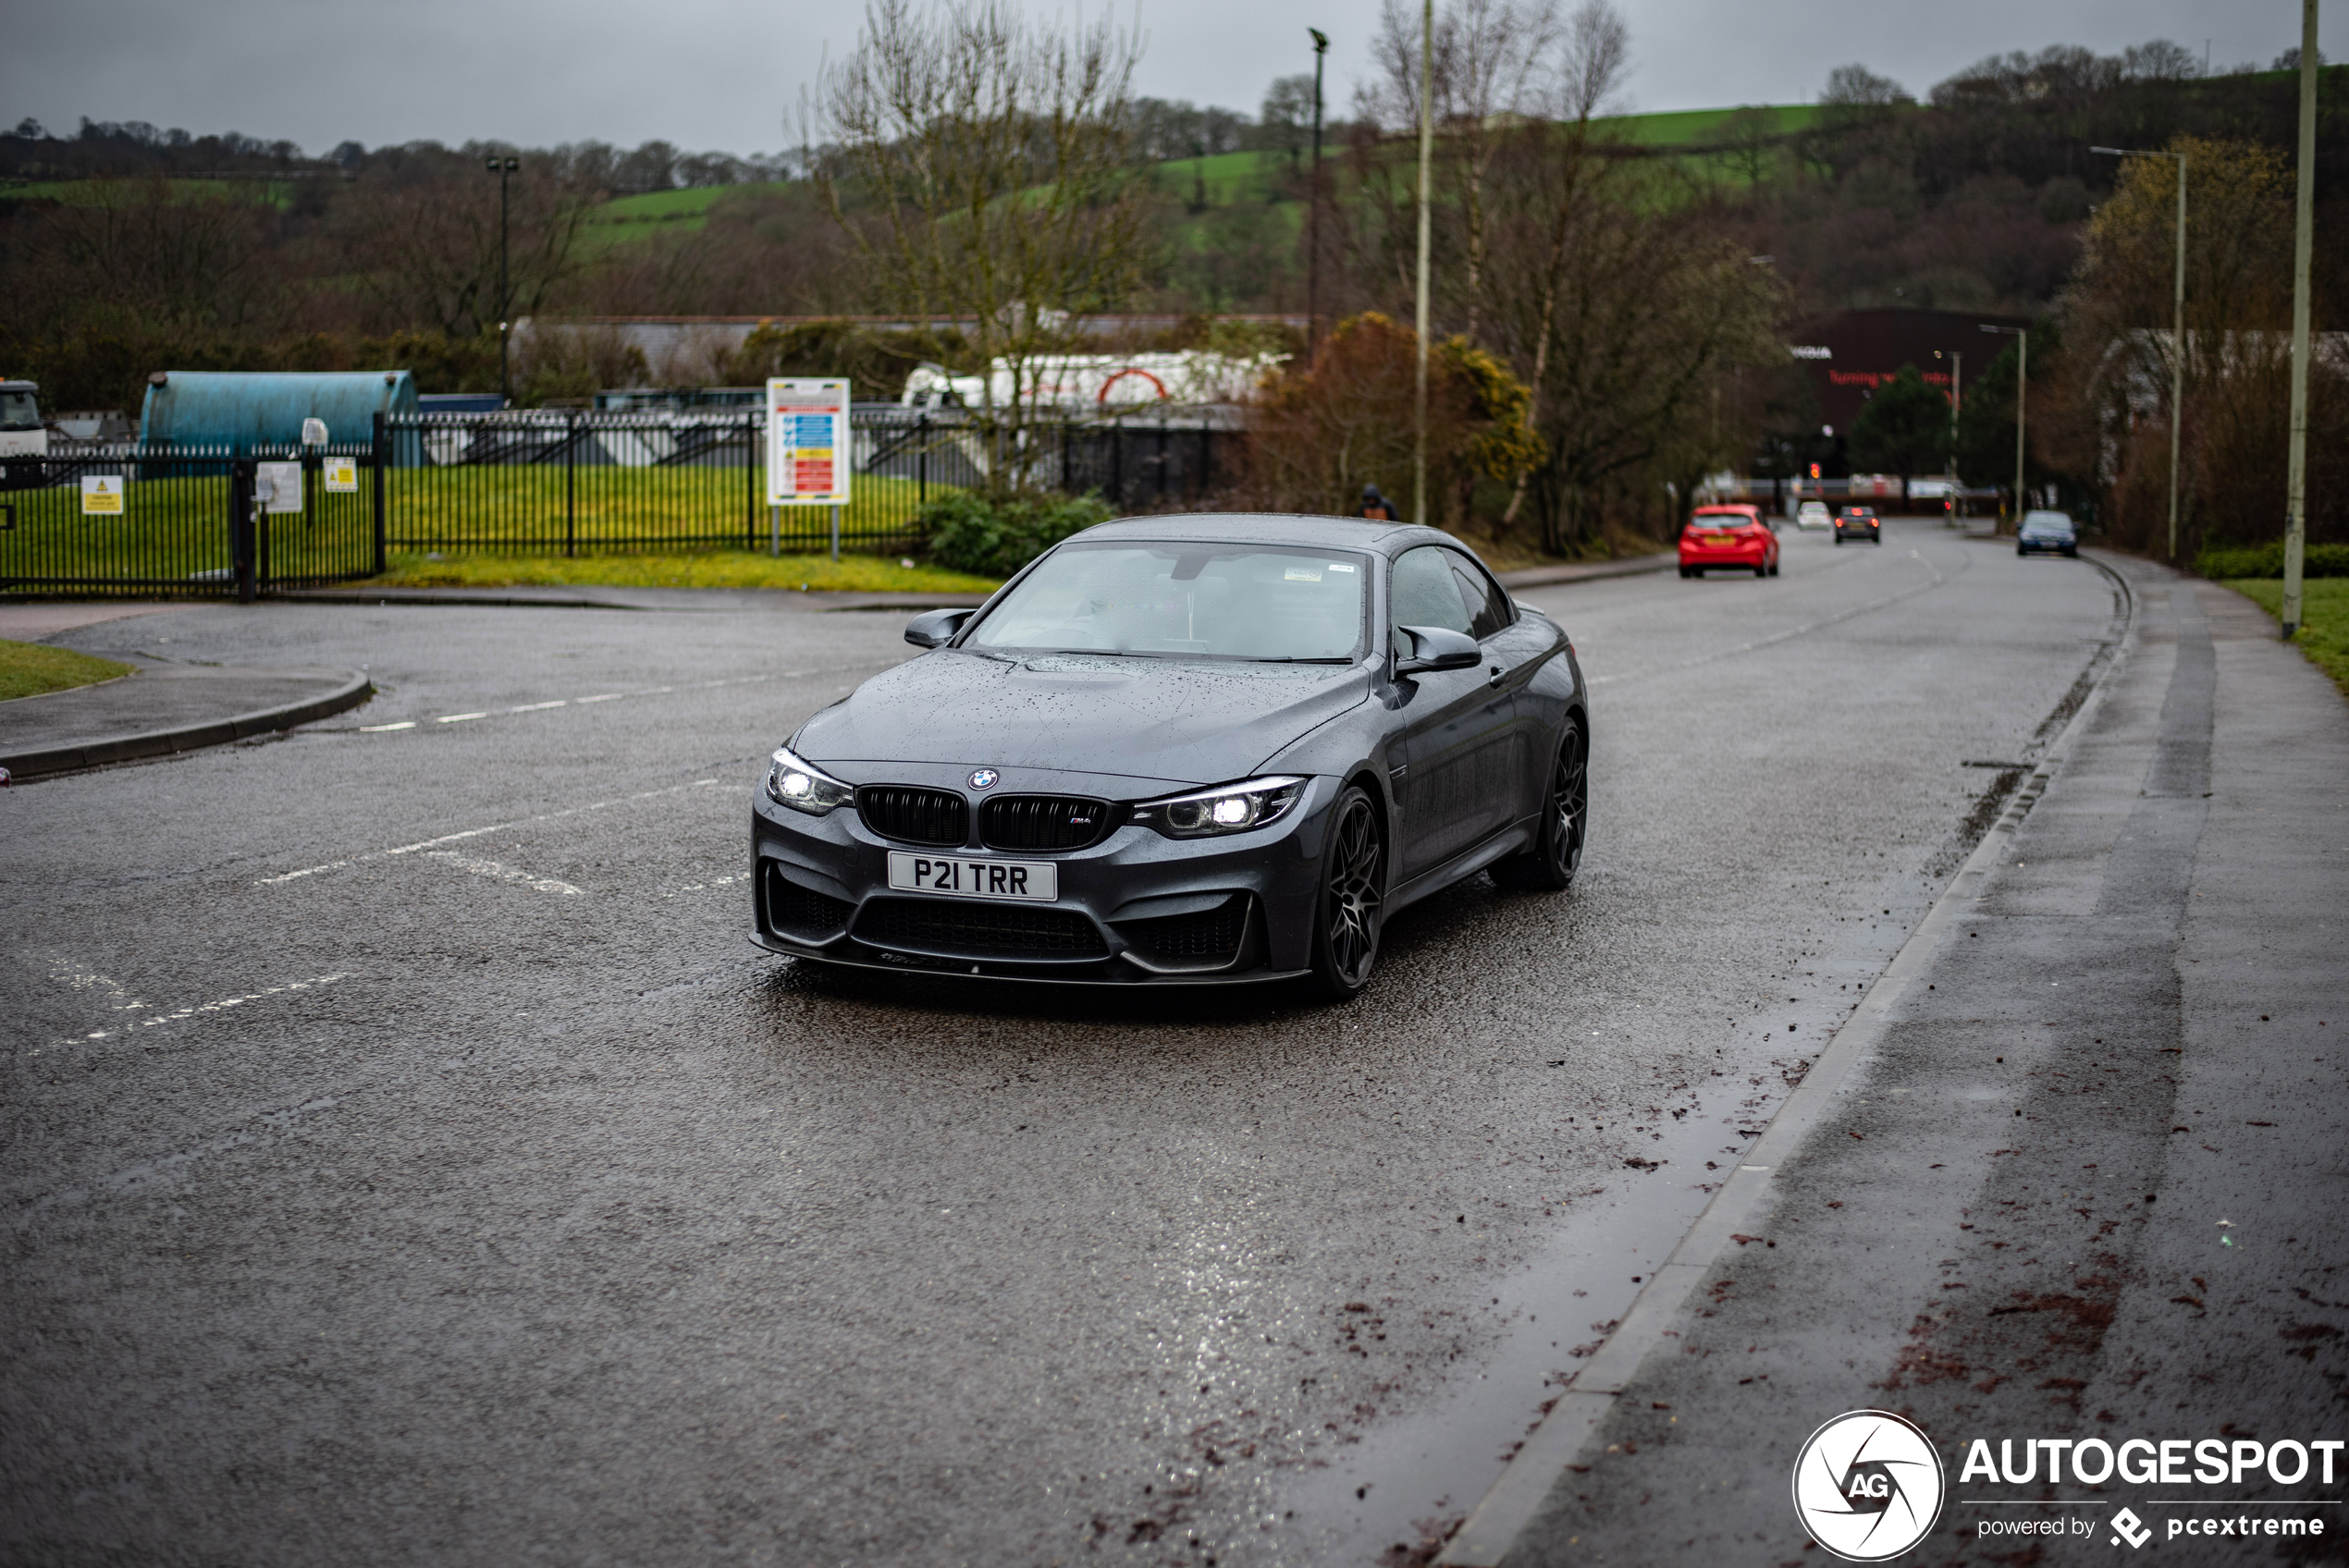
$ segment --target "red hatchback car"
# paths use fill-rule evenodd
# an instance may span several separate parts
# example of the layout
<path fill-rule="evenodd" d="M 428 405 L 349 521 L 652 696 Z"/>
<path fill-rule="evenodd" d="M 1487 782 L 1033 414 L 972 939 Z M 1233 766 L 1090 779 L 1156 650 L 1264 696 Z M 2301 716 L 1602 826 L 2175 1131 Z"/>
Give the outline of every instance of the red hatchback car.
<path fill-rule="evenodd" d="M 1779 541 L 1753 505 L 1715 505 L 1695 509 L 1678 542 L 1679 572 L 1683 579 L 1699 576 L 1711 568 L 1733 568 L 1751 571 L 1757 577 L 1777 575 L 1779 564 Z"/>

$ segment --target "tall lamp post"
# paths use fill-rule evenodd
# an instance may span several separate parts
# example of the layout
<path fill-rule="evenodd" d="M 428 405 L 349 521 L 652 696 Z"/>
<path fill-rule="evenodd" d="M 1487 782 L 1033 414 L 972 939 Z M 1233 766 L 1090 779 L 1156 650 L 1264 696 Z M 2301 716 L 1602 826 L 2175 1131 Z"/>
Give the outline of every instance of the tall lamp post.
<path fill-rule="evenodd" d="M 2295 204 L 2294 325 L 2288 467 L 2287 509 L 2281 621 L 2281 636 L 2288 640 L 2294 636 L 2301 621 L 2305 559 L 2306 459 L 2310 333 L 2310 290 L 2318 67 L 2318 0 L 2304 0 Z"/>
<path fill-rule="evenodd" d="M 500 240 L 498 304 L 498 313 L 500 346 L 501 395 L 508 405 L 511 404 L 510 362 L 509 275 L 510 178 L 519 168 L 518 158 L 507 156 L 487 158 L 486 168 L 500 179 Z"/>
<path fill-rule="evenodd" d="M 1313 42 L 1315 59 L 1311 165 L 1308 231 L 1309 264 L 1308 295 L 1308 366 L 1311 364 L 1317 335 L 1318 318 L 1319 230 L 1322 202 L 1321 166 L 1322 154 L 1323 106 L 1322 85 L 1324 61 L 1330 40 L 1320 30 L 1308 28 Z"/>
<path fill-rule="evenodd" d="M 1413 523 L 1427 525 L 1427 434 L 1431 317 L 1430 275 L 1432 239 L 1431 214 L 1433 27 L 1433 0 L 1423 0 L 1420 91 L 1415 325 L 1417 340 Z"/>
<path fill-rule="evenodd" d="M 2176 162 L 2176 219 L 2173 297 L 2172 397 L 2171 409 L 2168 557 L 2174 562 L 2178 555 L 2180 450 L 2183 418 L 2183 372 L 2186 350 L 2183 316 L 2186 265 L 2187 158 L 2183 153 L 2145 151 L 2093 146 L 2093 153 L 2121 157 L 2171 158 Z"/>
<path fill-rule="evenodd" d="M 1984 333 L 2015 337 L 2018 341 L 2018 364 L 2016 396 L 2016 451 L 2014 490 L 2017 529 L 2024 510 L 2025 490 L 2025 421 L 2027 388 L 2027 329 L 2003 327 L 1984 324 L 1980 328 Z"/>

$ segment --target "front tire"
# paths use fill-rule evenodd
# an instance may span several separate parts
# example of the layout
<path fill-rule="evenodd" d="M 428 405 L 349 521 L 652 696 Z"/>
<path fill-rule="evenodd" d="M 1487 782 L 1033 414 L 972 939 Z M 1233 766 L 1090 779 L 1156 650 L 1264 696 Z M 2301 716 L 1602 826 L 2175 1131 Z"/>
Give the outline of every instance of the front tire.
<path fill-rule="evenodd" d="M 1540 836 L 1532 851 L 1494 864 L 1490 869 L 1495 883 L 1506 888 L 1528 891 L 1562 891 L 1570 886 L 1581 858 L 1587 826 L 1587 742 L 1579 718 L 1570 716 L 1552 768 Z"/>
<path fill-rule="evenodd" d="M 1312 945 L 1312 984 L 1324 998 L 1348 1002 L 1367 986 L 1375 964 L 1382 925 L 1385 870 L 1384 828 L 1369 795 L 1358 786 L 1348 786 L 1333 807 L 1322 859 Z"/>

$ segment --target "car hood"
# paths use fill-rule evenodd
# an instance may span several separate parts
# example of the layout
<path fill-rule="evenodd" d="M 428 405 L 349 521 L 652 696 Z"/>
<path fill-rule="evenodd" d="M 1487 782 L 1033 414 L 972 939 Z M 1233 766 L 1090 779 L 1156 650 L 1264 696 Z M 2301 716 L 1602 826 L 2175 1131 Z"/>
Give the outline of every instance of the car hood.
<path fill-rule="evenodd" d="M 1371 681 L 1365 666 L 1245 664 L 1054 655 L 1019 659 L 940 648 L 867 681 L 844 701 L 818 714 L 800 730 L 793 748 L 855 784 L 877 781 L 871 764 L 911 763 L 1118 775 L 1181 787 L 1239 778 L 1307 732 L 1368 700 Z"/>

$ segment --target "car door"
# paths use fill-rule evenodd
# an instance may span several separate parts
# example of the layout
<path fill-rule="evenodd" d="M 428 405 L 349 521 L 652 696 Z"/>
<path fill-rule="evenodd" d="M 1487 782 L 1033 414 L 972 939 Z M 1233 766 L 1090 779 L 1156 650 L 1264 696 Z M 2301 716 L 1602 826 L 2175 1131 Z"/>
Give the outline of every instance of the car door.
<path fill-rule="evenodd" d="M 1411 645 L 1401 626 L 1438 627 L 1476 637 L 1487 656 L 1476 668 L 1423 672 L 1404 678 L 1400 748 L 1405 766 L 1396 792 L 1401 808 L 1401 876 L 1405 880 L 1434 867 L 1514 821 L 1523 809 L 1524 745 L 1509 647 L 1501 646 L 1514 619 L 1506 599 L 1471 561 L 1440 545 L 1413 548 L 1397 558 L 1390 574 L 1389 623 L 1398 659 L 1410 656 Z"/>

